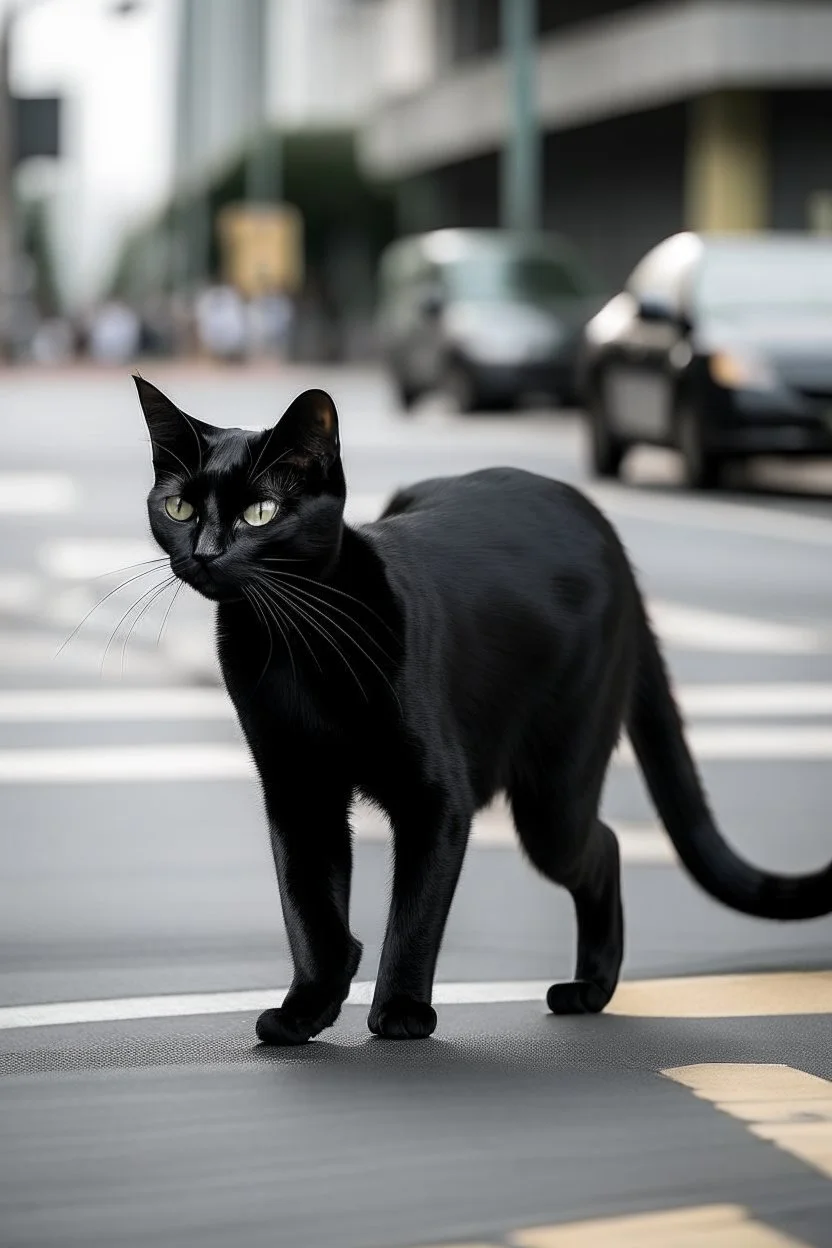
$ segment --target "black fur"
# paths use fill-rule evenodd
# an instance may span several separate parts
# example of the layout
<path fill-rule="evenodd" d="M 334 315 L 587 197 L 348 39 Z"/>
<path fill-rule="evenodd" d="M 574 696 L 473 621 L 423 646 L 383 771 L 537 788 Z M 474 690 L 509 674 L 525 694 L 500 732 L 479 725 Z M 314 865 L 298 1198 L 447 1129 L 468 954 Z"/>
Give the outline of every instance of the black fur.
<path fill-rule="evenodd" d="M 304 1043 L 336 1019 L 360 960 L 362 946 L 350 932 L 351 803 L 361 793 L 388 812 L 394 832 L 395 866 L 389 919 L 369 1022 L 371 1031 L 387 1037 L 427 1037 L 437 1024 L 431 998 L 435 966 L 473 815 L 499 793 L 507 793 L 522 846 L 535 867 L 573 896 L 578 926 L 577 978 L 549 989 L 548 1004 L 555 1013 L 596 1012 L 609 1003 L 624 952 L 617 838 L 597 816 L 604 777 L 621 729 L 627 727 L 657 806 L 685 866 L 710 894 L 746 914 L 797 920 L 832 910 L 832 867 L 799 880 L 763 874 L 737 857 L 717 831 L 688 749 L 662 661 L 629 562 L 611 525 L 583 495 L 568 486 L 521 471 L 495 469 L 421 483 L 396 494 L 379 521 L 353 530 L 342 522 L 345 491 L 334 405 L 320 390 L 302 394 L 273 429 L 263 433 L 216 429 L 186 416 L 149 383 L 136 379 L 152 441 L 156 480 L 148 501 L 152 529 L 177 575 L 217 603 L 218 645 L 223 674 L 260 774 L 295 975 L 284 1003 L 260 1016 L 256 1031 L 267 1044 Z M 278 516 L 259 528 L 248 528 L 239 517 L 261 497 L 278 500 Z M 188 522 L 169 519 L 163 505 L 168 495 L 180 495 L 196 509 Z"/>

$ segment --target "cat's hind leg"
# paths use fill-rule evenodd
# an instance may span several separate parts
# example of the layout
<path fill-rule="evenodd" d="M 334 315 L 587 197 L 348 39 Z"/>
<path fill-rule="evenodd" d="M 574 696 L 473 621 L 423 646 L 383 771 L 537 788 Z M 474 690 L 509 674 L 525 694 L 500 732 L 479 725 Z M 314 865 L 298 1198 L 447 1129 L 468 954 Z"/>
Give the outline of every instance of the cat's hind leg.
<path fill-rule="evenodd" d="M 534 866 L 548 879 L 566 888 L 573 898 L 578 930 L 576 973 L 574 981 L 553 984 L 547 995 L 547 1005 L 556 1014 L 595 1013 L 605 1009 L 616 988 L 623 955 L 623 924 L 618 843 L 614 834 L 594 813 L 595 801 L 587 802 L 585 794 L 570 801 L 569 786 L 548 783 L 545 794 L 524 784 L 514 786 L 510 793 L 515 823 L 523 848 Z"/>

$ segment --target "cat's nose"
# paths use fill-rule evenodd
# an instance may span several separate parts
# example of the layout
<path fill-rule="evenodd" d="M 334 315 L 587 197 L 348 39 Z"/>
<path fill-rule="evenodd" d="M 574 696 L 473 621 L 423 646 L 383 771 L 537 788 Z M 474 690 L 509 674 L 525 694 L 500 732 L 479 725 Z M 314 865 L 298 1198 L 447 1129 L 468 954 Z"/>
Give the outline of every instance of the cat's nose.
<path fill-rule="evenodd" d="M 194 547 L 193 554 L 194 559 L 202 563 L 208 563 L 217 558 L 221 551 L 219 543 L 211 532 L 203 528 L 199 533 Z"/>

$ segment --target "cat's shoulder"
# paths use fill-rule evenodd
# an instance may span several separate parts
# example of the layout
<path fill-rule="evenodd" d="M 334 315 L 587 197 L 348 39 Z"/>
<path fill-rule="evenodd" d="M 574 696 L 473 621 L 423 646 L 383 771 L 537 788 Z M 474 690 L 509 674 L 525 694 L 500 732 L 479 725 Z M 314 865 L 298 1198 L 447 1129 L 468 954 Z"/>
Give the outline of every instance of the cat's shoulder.
<path fill-rule="evenodd" d="M 509 467 L 493 467 L 459 475 L 430 478 L 401 488 L 389 500 L 379 518 L 383 519 L 436 506 L 475 505 L 477 500 L 487 496 L 500 495 L 507 499 L 513 496 L 550 494 L 573 495 L 577 493 L 570 485 L 525 470 Z"/>

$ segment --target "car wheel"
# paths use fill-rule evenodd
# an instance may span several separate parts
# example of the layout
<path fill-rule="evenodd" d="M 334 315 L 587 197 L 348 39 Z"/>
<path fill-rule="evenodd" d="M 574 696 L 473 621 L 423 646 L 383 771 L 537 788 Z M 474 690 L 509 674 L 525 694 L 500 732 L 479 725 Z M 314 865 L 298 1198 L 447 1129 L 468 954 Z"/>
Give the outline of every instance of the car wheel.
<path fill-rule="evenodd" d="M 612 432 L 603 399 L 601 385 L 595 385 L 592 390 L 587 406 L 587 414 L 590 442 L 590 463 L 593 474 L 600 477 L 614 478 L 619 476 L 622 463 L 629 446 Z"/>
<path fill-rule="evenodd" d="M 442 392 L 450 401 L 455 411 L 466 414 L 479 410 L 481 406 L 481 400 L 474 380 L 468 368 L 458 360 L 451 360 L 444 367 L 440 388 Z"/>
<path fill-rule="evenodd" d="M 420 396 L 418 389 L 411 385 L 400 375 L 394 376 L 394 385 L 401 408 L 406 412 L 410 412 L 416 402 Z"/>
<path fill-rule="evenodd" d="M 718 488 L 722 483 L 724 460 L 720 455 L 707 448 L 703 428 L 701 415 L 692 403 L 684 403 L 679 409 L 677 416 L 677 440 L 683 463 L 685 485 L 690 489 L 701 490 Z"/>

